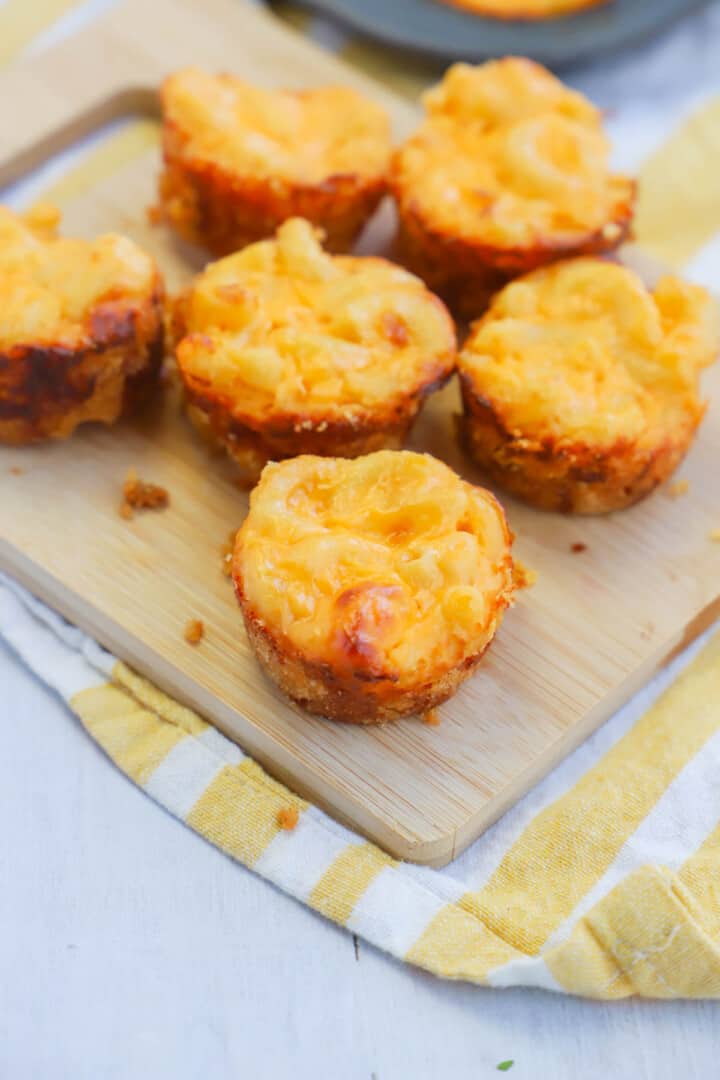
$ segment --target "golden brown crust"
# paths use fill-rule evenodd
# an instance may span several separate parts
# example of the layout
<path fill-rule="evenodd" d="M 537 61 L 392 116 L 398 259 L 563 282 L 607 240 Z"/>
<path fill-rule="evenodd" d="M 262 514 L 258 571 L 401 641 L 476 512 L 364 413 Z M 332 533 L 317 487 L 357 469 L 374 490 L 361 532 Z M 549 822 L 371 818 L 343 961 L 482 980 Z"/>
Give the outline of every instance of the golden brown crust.
<path fill-rule="evenodd" d="M 474 240 L 438 231 L 423 216 L 417 204 L 399 202 L 399 223 L 396 241 L 398 258 L 410 270 L 424 280 L 430 289 L 443 299 L 450 309 L 459 319 L 471 320 L 484 313 L 493 295 L 513 278 L 571 255 L 599 255 L 613 251 L 631 237 L 635 185 L 626 201 L 620 206 L 614 220 L 580 239 L 566 240 L 538 239 L 532 248 L 498 249 Z"/>
<path fill-rule="evenodd" d="M 50 439 L 64 439 L 71 435 L 78 424 L 91 421 L 113 424 L 124 411 L 144 399 L 160 368 L 163 356 L 163 288 L 158 274 L 151 295 L 144 301 L 113 300 L 97 305 L 88 317 L 86 340 L 78 346 L 22 343 L 0 350 L 0 442 L 18 445 Z"/>
<path fill-rule="evenodd" d="M 185 240 L 206 248 L 215 256 L 222 256 L 271 235 L 282 222 L 293 217 L 304 217 L 325 231 L 329 251 L 340 252 L 349 250 L 387 191 L 385 179 L 368 180 L 353 175 L 332 177 L 319 186 L 303 186 L 270 180 L 233 177 L 213 164 L 187 160 L 173 150 L 177 139 L 166 125 L 163 143 L 164 169 L 160 182 L 160 197 L 166 219 Z"/>
<path fill-rule="evenodd" d="M 187 331 L 176 351 L 191 421 L 209 442 L 224 447 L 248 482 L 255 482 L 266 462 L 304 454 L 353 457 L 384 448 L 400 448 L 427 396 L 446 382 L 455 367 L 455 331 L 446 309 L 417 279 L 382 259 L 327 256 L 307 222 L 296 220 L 283 224 L 275 241 L 259 244 L 208 268 L 193 290 L 176 305 L 174 320 L 177 334 Z"/>
<path fill-rule="evenodd" d="M 297 170 L 288 169 L 282 154 L 275 163 L 270 153 L 268 161 L 233 160 L 218 153 L 212 145 L 197 146 L 195 126 L 199 123 L 177 96 L 188 92 L 202 99 L 207 107 L 206 126 L 213 123 L 213 98 L 220 86 L 241 100 L 244 94 L 265 94 L 263 108 L 272 114 L 272 94 L 246 88 L 238 81 L 226 76 L 208 77 L 193 71 L 176 73 L 163 87 L 163 170 L 160 180 L 160 203 L 165 218 L 185 239 L 209 249 L 215 256 L 222 256 L 273 234 L 280 224 L 291 217 L 303 217 L 324 230 L 330 251 L 348 251 L 387 190 L 386 173 L 390 150 L 389 133 L 372 113 L 367 120 L 369 127 L 377 124 L 378 164 L 366 164 L 367 153 L 360 150 L 356 168 L 349 168 L 342 157 L 340 169 L 334 167 L 331 140 L 343 137 L 328 130 L 328 166 L 324 175 L 313 169 L 304 177 L 302 167 L 305 146 L 300 132 L 295 150 Z M 359 116 L 372 107 L 356 95 L 348 100 L 346 90 L 333 107 L 332 95 L 339 92 L 331 88 L 306 93 L 308 98 L 327 93 L 332 122 L 346 114 L 350 126 L 353 109 Z M 278 103 L 292 97 L 302 103 L 303 95 L 283 91 L 276 94 Z M 218 127 L 218 143 L 226 136 L 224 128 Z"/>
<path fill-rule="evenodd" d="M 144 397 L 161 364 L 163 352 L 163 284 L 154 262 L 129 239 L 110 233 L 89 241 L 58 236 L 59 211 L 51 205 L 41 204 L 20 215 L 0 206 L 0 441 L 15 444 L 69 436 L 78 424 L 87 421 L 114 422 L 125 408 Z"/>
<path fill-rule="evenodd" d="M 602 514 L 628 507 L 647 496 L 670 476 L 686 455 L 705 410 L 699 405 L 661 441 L 651 446 L 639 446 L 628 440 L 619 440 L 610 447 L 598 447 L 582 442 L 569 443 L 562 439 L 533 440 L 507 431 L 497 413 L 493 402 L 477 394 L 470 379 L 463 374 L 461 380 L 464 413 L 458 419 L 460 439 L 469 454 L 493 483 L 533 506 L 545 510 L 586 514 Z"/>
<path fill-rule="evenodd" d="M 331 720 L 363 725 L 384 724 L 410 715 L 421 714 L 447 701 L 476 670 L 488 646 L 475 656 L 467 658 L 436 680 L 399 692 L 390 680 L 361 678 L 359 674 L 339 673 L 330 666 L 310 662 L 270 631 L 268 627 L 244 601 L 241 588 L 236 581 L 236 590 L 249 640 L 257 658 L 269 676 L 291 700 L 309 712 Z"/>
<path fill-rule="evenodd" d="M 236 540 L 232 574 L 250 642 L 261 664 L 286 694 L 303 707 L 324 717 L 353 723 L 374 724 L 425 711 L 445 701 L 476 668 L 518 586 L 510 553 L 511 537 L 502 509 L 491 494 L 467 484 L 434 458 L 406 452 L 382 452 L 351 461 L 307 456 L 268 467 L 251 497 L 251 510 Z"/>
<path fill-rule="evenodd" d="M 232 417 L 226 406 L 211 397 L 186 389 L 187 414 L 194 427 L 212 448 L 225 450 L 238 467 L 240 481 L 250 485 L 255 483 L 267 463 L 305 454 L 351 458 L 383 449 L 399 449 L 403 444 L 425 397 L 448 379 L 448 374 L 442 380 L 424 388 L 413 397 L 397 406 L 395 413 L 385 418 L 378 414 L 354 415 L 351 421 L 321 421 L 308 417 L 291 416 L 275 418 L 273 429 L 265 428 L 260 432 Z"/>
<path fill-rule="evenodd" d="M 581 259 L 562 262 L 518 280 L 497 294 L 487 314 L 475 324 L 458 361 L 464 411 L 459 421 L 459 435 L 467 450 L 493 482 L 540 509 L 588 514 L 605 513 L 632 505 L 666 480 L 685 456 L 706 408 L 696 393 L 699 370 L 714 358 L 719 340 L 715 308 L 705 291 L 666 276 L 652 293 L 626 268 L 599 260 Z"/>
<path fill-rule="evenodd" d="M 601 126 L 601 116 L 586 99 L 565 87 L 539 65 L 512 57 L 473 68 L 454 64 L 440 84 L 424 96 L 428 114 L 420 128 L 393 156 L 389 183 L 398 208 L 399 227 L 397 245 L 401 260 L 447 302 L 456 315 L 470 319 L 482 313 L 491 295 L 511 278 L 570 255 L 611 252 L 629 236 L 635 200 L 635 182 L 607 171 L 608 145 Z"/>

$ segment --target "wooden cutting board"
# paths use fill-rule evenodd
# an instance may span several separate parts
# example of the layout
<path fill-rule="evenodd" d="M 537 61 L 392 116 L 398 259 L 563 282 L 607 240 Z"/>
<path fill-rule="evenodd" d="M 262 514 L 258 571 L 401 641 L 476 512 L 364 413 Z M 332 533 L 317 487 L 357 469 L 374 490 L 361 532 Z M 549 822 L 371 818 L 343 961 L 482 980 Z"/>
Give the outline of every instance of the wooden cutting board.
<path fill-rule="evenodd" d="M 193 706 L 287 783 L 397 856 L 438 866 L 448 862 L 642 685 L 667 658 L 709 624 L 720 611 L 720 545 L 710 542 L 710 530 L 720 526 L 720 368 L 708 373 L 706 389 L 716 399 L 681 475 L 689 480 L 689 493 L 675 500 L 662 490 L 634 509 L 592 521 L 540 513 L 505 499 L 519 555 L 540 577 L 509 613 L 479 672 L 442 711 L 439 728 L 411 719 L 380 729 L 353 728 L 318 720 L 289 705 L 261 673 L 250 652 L 230 584 L 220 571 L 221 545 L 242 520 L 248 506 L 225 460 L 209 455 L 190 429 L 170 391 L 141 418 L 111 430 L 90 426 L 62 445 L 0 449 L 0 566 L 179 700 Z M 365 90 L 391 110 L 399 136 L 414 122 L 412 108 L 240 0 L 128 0 L 72 39 L 0 78 L 0 185 L 16 179 L 100 124 L 119 116 L 155 115 L 157 83 L 166 72 L 189 62 L 232 71 L 263 84 L 299 85 L 343 81 Z M 125 232 L 154 253 L 174 289 L 202 264 L 202 257 L 147 221 L 145 208 L 153 201 L 159 154 L 152 140 L 146 152 L 118 155 L 114 168 L 86 169 L 82 181 L 66 187 L 64 231 L 89 236 L 109 228 Z M 453 385 L 431 401 L 411 444 L 433 452 L 473 480 L 480 481 L 455 446 L 451 424 L 458 393 Z M 124 522 L 117 513 L 122 481 L 130 466 L 171 492 L 171 508 Z M 206 621 L 206 637 L 196 649 L 183 642 L 183 627 L 192 616 Z M 363 244 L 381 248 L 392 222 L 382 215 Z M 583 553 L 570 553 L 576 542 L 588 545 Z"/>

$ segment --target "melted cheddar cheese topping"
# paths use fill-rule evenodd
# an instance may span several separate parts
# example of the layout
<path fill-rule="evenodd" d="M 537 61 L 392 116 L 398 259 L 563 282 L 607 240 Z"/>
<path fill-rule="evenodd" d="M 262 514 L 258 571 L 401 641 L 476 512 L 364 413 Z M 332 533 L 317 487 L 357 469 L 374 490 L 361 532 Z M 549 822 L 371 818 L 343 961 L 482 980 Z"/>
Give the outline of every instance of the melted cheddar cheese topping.
<path fill-rule="evenodd" d="M 279 177 L 301 184 L 314 185 L 338 175 L 351 174 L 366 176 L 384 175 L 390 157 L 390 124 L 384 110 L 348 87 L 336 86 L 298 91 L 259 89 L 228 75 L 211 75 L 192 67 L 171 75 L 164 84 L 162 94 L 164 118 L 184 135 L 186 155 L 253 178 Z"/>
<path fill-rule="evenodd" d="M 474 66 L 458 62 L 451 66 L 440 83 L 425 92 L 422 101 L 428 115 L 489 127 L 501 127 L 550 112 L 581 124 L 597 127 L 601 122 L 601 112 L 581 94 L 570 89 L 538 63 L 522 58 L 510 57 Z"/>
<path fill-rule="evenodd" d="M 491 639 L 514 590 L 511 540 L 501 507 L 490 493 L 463 481 L 445 465 L 430 456 L 406 451 L 382 451 L 352 460 L 304 456 L 266 467 L 251 497 L 250 512 L 237 538 L 233 568 L 247 604 L 268 629 L 312 662 L 331 665 L 334 670 L 415 683 L 438 675 L 482 651 Z"/>
<path fill-rule="evenodd" d="M 526 59 L 508 58 L 474 68 L 463 64 L 453 65 L 440 85 L 426 94 L 427 120 L 394 157 L 393 182 L 402 204 L 420 214 L 426 225 L 441 233 L 455 235 L 489 246 L 513 249 L 567 243 L 595 232 L 622 216 L 634 192 L 629 179 L 608 173 L 609 148 L 598 111 L 579 94 L 571 91 L 540 66 Z"/>
<path fill-rule="evenodd" d="M 304 219 L 291 219 L 279 228 L 276 239 L 257 243 L 209 266 L 197 280 L 185 304 L 184 319 L 187 335 L 177 347 L 178 364 L 184 379 L 200 389 L 204 385 L 227 404 L 235 416 L 262 418 L 277 414 L 345 418 L 417 392 L 418 388 L 448 374 L 454 365 L 454 329 L 445 308 L 416 277 L 383 259 L 327 255 L 312 228 Z"/>
<path fill-rule="evenodd" d="M 90 335 L 88 320 L 94 307 L 101 302 L 146 297 L 155 284 L 155 270 L 151 259 L 129 240 L 119 235 L 108 234 L 91 241 L 58 237 L 56 231 L 60 215 L 54 207 L 41 204 L 21 217 L 3 206 L 0 210 L 0 349 L 20 344 L 49 345 L 76 348 L 87 343 Z"/>
<path fill-rule="evenodd" d="M 658 425 L 667 425 L 678 411 L 697 408 L 697 386 L 699 370 L 714 360 L 720 345 L 720 325 L 717 306 L 705 290 L 670 276 L 663 277 L 651 293 L 636 274 L 623 266 L 587 257 L 560 262 L 516 280 L 498 293 L 485 316 L 475 325 L 460 358 L 460 371 L 480 397 L 492 400 L 493 409 L 510 434 L 540 439 L 545 436 L 603 446 L 656 434 Z"/>

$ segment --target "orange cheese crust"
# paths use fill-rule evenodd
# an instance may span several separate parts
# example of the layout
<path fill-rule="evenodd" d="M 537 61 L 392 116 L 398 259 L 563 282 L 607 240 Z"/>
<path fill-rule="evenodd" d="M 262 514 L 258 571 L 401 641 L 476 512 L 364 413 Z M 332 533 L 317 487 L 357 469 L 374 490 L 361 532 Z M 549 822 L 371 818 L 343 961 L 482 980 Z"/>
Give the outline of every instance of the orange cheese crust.
<path fill-rule="evenodd" d="M 382 109 L 350 88 L 337 86 L 297 91 L 259 89 L 228 75 L 209 75 L 193 67 L 171 75 L 162 86 L 164 168 L 160 180 L 160 199 L 163 216 L 184 238 L 209 249 L 214 255 L 223 255 L 273 234 L 281 222 L 298 215 L 323 228 L 331 251 L 347 251 L 385 193 L 391 146 L 389 119 Z"/>
<path fill-rule="evenodd" d="M 652 293 L 630 269 L 597 259 L 583 258 L 558 263 L 509 284 L 496 296 L 486 314 L 475 324 L 458 360 L 464 405 L 461 433 L 468 450 L 492 480 L 525 501 L 544 509 L 596 514 L 621 509 L 643 498 L 672 473 L 687 451 L 706 408 L 698 395 L 699 371 L 715 359 L 720 341 L 720 323 L 716 306 L 705 290 L 668 276 L 661 279 Z"/>
<path fill-rule="evenodd" d="M 473 671 L 492 640 L 515 589 L 510 533 L 501 506 L 489 492 L 464 482 L 445 465 L 426 454 L 384 451 L 351 460 L 306 456 L 267 466 L 251 498 L 249 514 L 237 536 L 233 562 L 233 579 L 251 643 L 261 664 L 287 695 L 306 709 L 332 719 L 364 724 L 380 723 L 426 710 L 444 702 Z"/>
<path fill-rule="evenodd" d="M 20 444 L 69 436 L 80 423 L 88 421 L 115 422 L 125 408 L 147 392 L 161 364 L 163 351 L 163 285 L 154 262 L 131 241 L 113 233 L 88 241 L 57 237 L 59 214 L 53 207 L 39 206 L 22 217 L 0 206 L 0 443 Z"/>
<path fill-rule="evenodd" d="M 275 240 L 257 243 L 208 267 L 177 307 L 176 320 L 185 332 L 177 347 L 177 362 L 192 419 L 210 439 L 221 443 L 250 482 L 255 480 L 267 461 L 307 453 L 353 457 L 382 447 L 400 447 L 426 396 L 449 378 L 455 366 L 455 330 L 445 307 L 418 279 L 383 259 L 327 255 L 309 222 L 296 218 L 281 226 Z"/>
<path fill-rule="evenodd" d="M 459 63 L 450 68 L 443 81 L 424 96 L 427 117 L 417 132 L 394 155 L 390 181 L 399 212 L 398 251 L 403 262 L 422 277 L 463 318 L 480 314 L 494 291 L 512 277 L 568 255 L 600 253 L 615 249 L 629 234 L 635 195 L 633 180 L 608 172 L 609 148 L 598 111 L 583 96 L 568 89 L 541 66 L 521 58 L 508 58 L 474 67 Z"/>
<path fill-rule="evenodd" d="M 455 6 L 482 16 L 500 19 L 531 21 L 555 18 L 607 4 L 611 0 L 438 0 L 451 6 Z"/>

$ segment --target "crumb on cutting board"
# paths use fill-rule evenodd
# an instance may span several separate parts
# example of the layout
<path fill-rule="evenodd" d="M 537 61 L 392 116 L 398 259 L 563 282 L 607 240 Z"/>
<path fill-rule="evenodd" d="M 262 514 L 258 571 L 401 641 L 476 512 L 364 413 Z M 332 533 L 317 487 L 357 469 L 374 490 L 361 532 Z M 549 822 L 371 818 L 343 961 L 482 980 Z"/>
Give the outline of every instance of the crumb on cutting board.
<path fill-rule="evenodd" d="M 291 831 L 295 829 L 299 820 L 299 811 L 297 807 L 286 807 L 280 809 L 277 814 L 277 823 L 280 828 L 286 831 Z"/>
<path fill-rule="evenodd" d="M 15 476 L 19 476 L 24 473 L 24 469 L 20 466 L 14 465 L 9 468 L 9 473 Z"/>
<path fill-rule="evenodd" d="M 670 497 L 675 498 L 679 497 L 685 494 L 689 491 L 689 481 L 686 479 L 678 479 L 670 484 L 667 489 L 667 492 Z"/>
<path fill-rule="evenodd" d="M 119 515 L 125 519 L 130 519 L 135 509 L 163 509 L 169 505 L 169 494 L 166 489 L 158 485 L 140 480 L 135 469 L 129 469 L 123 485 L 123 500 L 119 508 Z"/>
<path fill-rule="evenodd" d="M 513 576 L 515 588 L 520 589 L 532 587 L 536 582 L 538 577 L 537 572 L 527 567 L 519 559 L 514 559 Z"/>
<path fill-rule="evenodd" d="M 222 558 L 221 569 L 224 576 L 231 577 L 232 571 L 232 562 L 236 535 L 236 531 L 232 530 L 228 535 L 227 539 L 220 549 Z"/>
<path fill-rule="evenodd" d="M 620 238 L 622 231 L 621 226 L 616 222 L 609 222 L 603 226 L 601 230 L 602 236 L 606 241 L 613 242 Z"/>
<path fill-rule="evenodd" d="M 199 644 L 204 635 L 204 624 L 202 620 L 198 619 L 190 619 L 185 627 L 184 634 L 185 641 L 193 645 Z"/>
<path fill-rule="evenodd" d="M 426 711 L 422 716 L 423 723 L 429 726 L 439 726 L 441 721 L 440 715 L 438 709 L 433 708 Z"/>
<path fill-rule="evenodd" d="M 572 553 L 581 553 L 586 551 L 588 547 L 586 543 L 577 541 L 579 542 L 574 542 L 570 545 L 570 549 Z"/>
<path fill-rule="evenodd" d="M 163 208 L 157 204 L 151 204 L 146 209 L 146 215 L 148 223 L 152 225 L 156 225 L 162 222 L 164 218 Z"/>
<path fill-rule="evenodd" d="M 710 531 L 709 537 L 711 541 L 720 542 L 720 528 L 715 528 Z"/>

